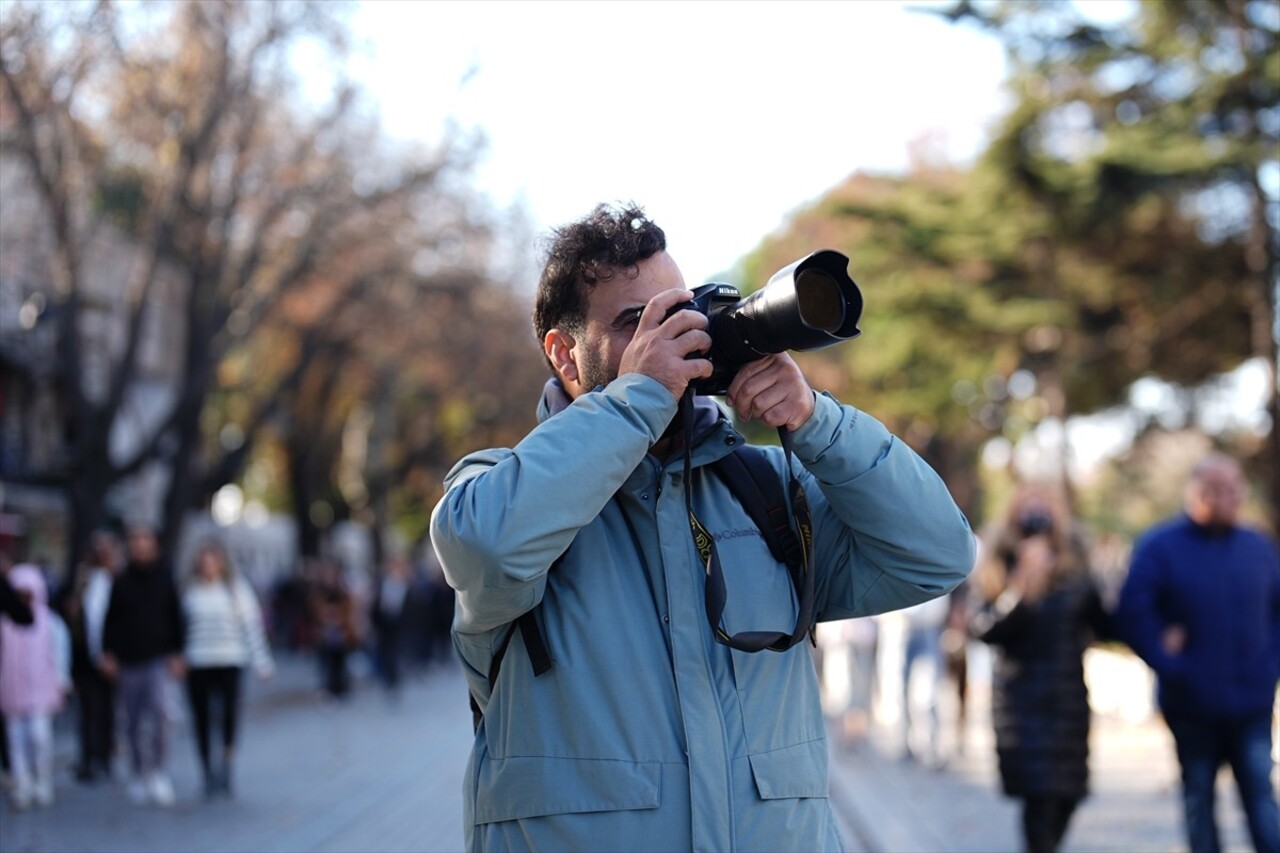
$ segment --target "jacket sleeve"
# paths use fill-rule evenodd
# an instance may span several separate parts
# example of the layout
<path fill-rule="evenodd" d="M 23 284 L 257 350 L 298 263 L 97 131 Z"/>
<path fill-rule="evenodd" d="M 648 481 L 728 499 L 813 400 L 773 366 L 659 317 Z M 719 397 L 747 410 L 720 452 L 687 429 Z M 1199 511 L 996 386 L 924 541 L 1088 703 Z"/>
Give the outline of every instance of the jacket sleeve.
<path fill-rule="evenodd" d="M 1158 582 L 1161 560 L 1159 544 L 1147 539 L 1140 542 L 1135 549 L 1129 572 L 1123 585 L 1116 613 L 1115 622 L 1120 637 L 1161 677 L 1175 676 L 1181 672 L 1181 657 L 1168 654 L 1162 646 L 1162 635 L 1166 626 L 1157 606 Z"/>
<path fill-rule="evenodd" d="M 182 655 L 186 644 L 187 624 L 185 612 L 176 584 L 171 582 L 167 585 L 167 607 L 170 612 L 170 624 L 172 628 L 167 645 L 166 652 L 171 655 Z"/>
<path fill-rule="evenodd" d="M 265 677 L 274 673 L 274 662 L 266 635 L 263 613 L 256 594 L 250 584 L 243 579 L 237 579 L 234 593 L 237 597 L 246 644 L 248 645 L 252 664 L 258 674 Z"/>
<path fill-rule="evenodd" d="M 432 513 L 431 538 L 449 584 L 458 592 L 454 631 L 461 634 L 482 634 L 515 619 L 541 601 L 549 566 L 568 548 L 578 530 L 594 519 L 639 464 L 676 412 L 677 401 L 658 381 L 636 374 L 626 374 L 603 388 L 581 396 L 566 409 L 543 422 L 513 449 L 483 451 L 464 458 L 447 476 L 445 494 Z"/>
<path fill-rule="evenodd" d="M 1267 553 L 1269 558 L 1268 572 L 1271 586 L 1271 644 L 1273 671 L 1273 678 L 1280 680 L 1280 554 L 1272 543 L 1268 541 Z"/>
<path fill-rule="evenodd" d="M 61 689 L 68 691 L 72 688 L 71 670 L 72 664 L 72 652 L 70 631 L 64 619 L 55 612 L 50 614 L 50 621 L 54 646 L 54 658 L 56 665 L 58 682 Z"/>
<path fill-rule="evenodd" d="M 823 621 L 869 615 L 904 608 L 948 593 L 967 577 L 975 562 L 976 542 L 968 523 L 937 473 L 874 418 L 825 394 L 816 396 L 814 415 L 793 435 L 796 456 L 812 476 L 805 485 L 814 520 L 815 562 L 818 573 L 818 618 Z"/>
<path fill-rule="evenodd" d="M 122 596 L 119 592 L 120 585 L 114 582 L 109 593 L 104 615 L 101 648 L 101 654 L 119 655 L 119 636 L 123 619 L 121 600 Z"/>
<path fill-rule="evenodd" d="M 977 639 L 987 644 L 1004 646 L 1015 645 L 1029 633 L 1035 617 L 1036 606 L 1025 601 L 1018 594 L 1007 590 L 994 601 L 981 605 L 974 614 L 970 624 L 970 633 Z"/>

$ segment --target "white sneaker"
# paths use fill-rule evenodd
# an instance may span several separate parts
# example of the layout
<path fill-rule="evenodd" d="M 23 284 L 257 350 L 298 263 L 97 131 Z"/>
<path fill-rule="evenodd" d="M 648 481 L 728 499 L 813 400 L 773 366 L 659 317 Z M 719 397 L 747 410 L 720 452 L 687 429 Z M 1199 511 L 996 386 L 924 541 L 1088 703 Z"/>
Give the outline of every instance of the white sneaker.
<path fill-rule="evenodd" d="M 127 794 L 131 802 L 137 805 L 143 805 L 147 803 L 149 798 L 149 790 L 147 780 L 143 777 L 136 777 L 127 782 Z"/>
<path fill-rule="evenodd" d="M 34 800 L 35 804 L 41 807 L 47 807 L 53 805 L 55 798 L 54 787 L 51 780 L 43 780 L 36 783 L 34 793 Z"/>
<path fill-rule="evenodd" d="M 164 807 L 173 805 L 175 798 L 174 789 L 167 775 L 158 771 L 151 775 L 149 782 L 149 791 L 151 798 L 155 804 Z"/>
<path fill-rule="evenodd" d="M 19 776 L 14 779 L 10 794 L 13 808 L 18 811 L 24 811 L 32 805 L 35 794 L 35 788 L 32 782 L 27 778 Z"/>

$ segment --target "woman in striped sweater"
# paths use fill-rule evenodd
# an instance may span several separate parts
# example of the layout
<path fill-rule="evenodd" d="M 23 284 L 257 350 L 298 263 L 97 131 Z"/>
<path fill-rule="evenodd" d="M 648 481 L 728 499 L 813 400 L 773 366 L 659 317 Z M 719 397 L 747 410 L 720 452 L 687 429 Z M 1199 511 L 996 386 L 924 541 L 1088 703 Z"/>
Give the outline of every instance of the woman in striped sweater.
<path fill-rule="evenodd" d="M 182 597 L 186 623 L 185 657 L 187 666 L 187 689 L 192 712 L 196 742 L 203 771 L 205 796 L 230 795 L 232 767 L 239 707 L 241 674 L 246 666 L 252 665 L 260 677 L 270 677 L 274 670 L 273 660 L 266 640 L 260 606 L 250 585 L 235 573 L 225 549 L 217 542 L 208 542 L 198 549 Z M 211 747 L 212 710 L 215 699 L 219 701 L 221 714 L 221 762 L 214 764 Z"/>

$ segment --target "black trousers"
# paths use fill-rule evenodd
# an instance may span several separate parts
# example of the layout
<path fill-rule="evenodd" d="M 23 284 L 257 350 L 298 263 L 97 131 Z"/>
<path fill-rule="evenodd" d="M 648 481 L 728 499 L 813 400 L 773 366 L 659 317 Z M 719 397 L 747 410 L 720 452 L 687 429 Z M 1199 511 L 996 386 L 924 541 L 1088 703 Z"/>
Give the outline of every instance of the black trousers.
<path fill-rule="evenodd" d="M 376 626 L 375 654 L 378 674 L 384 685 L 390 689 L 396 688 L 400 683 L 401 627 L 399 620 L 389 620 Z"/>
<path fill-rule="evenodd" d="M 1070 820 L 1079 801 L 1073 798 L 1050 796 L 1028 796 L 1025 801 L 1023 815 L 1024 842 L 1028 853 L 1051 853 L 1058 849 L 1064 837 Z"/>
<path fill-rule="evenodd" d="M 211 733 L 213 718 L 213 706 L 216 701 L 220 706 L 222 755 L 224 764 L 229 751 L 234 747 L 237 728 L 242 670 L 239 666 L 190 668 L 187 678 L 187 690 L 193 718 L 196 741 L 203 770 L 207 775 L 211 769 Z"/>
<path fill-rule="evenodd" d="M 321 646 L 318 651 L 324 689 L 330 696 L 339 698 L 345 697 L 350 688 L 349 674 L 347 666 L 348 650 L 343 646 Z"/>
<path fill-rule="evenodd" d="M 79 769 L 84 774 L 109 773 L 115 745 L 115 684 L 96 668 L 89 668 L 75 673 L 73 677 L 78 711 Z"/>

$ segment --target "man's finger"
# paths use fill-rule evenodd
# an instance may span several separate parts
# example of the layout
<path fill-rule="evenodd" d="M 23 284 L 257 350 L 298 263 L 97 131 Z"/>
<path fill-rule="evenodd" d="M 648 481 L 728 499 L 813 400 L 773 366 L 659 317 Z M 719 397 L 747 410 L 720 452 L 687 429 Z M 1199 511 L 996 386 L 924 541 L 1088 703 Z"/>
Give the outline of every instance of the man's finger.
<path fill-rule="evenodd" d="M 679 310 L 663 321 L 661 328 L 664 336 L 674 340 L 688 332 L 707 328 L 709 321 L 705 314 L 692 310 Z"/>
<path fill-rule="evenodd" d="M 689 381 L 701 378 L 709 378 L 712 374 L 714 369 L 710 360 L 706 359 L 687 359 L 684 363 L 686 367 L 686 376 Z"/>
<path fill-rule="evenodd" d="M 686 356 L 692 353 L 700 353 L 708 351 L 712 342 L 709 334 L 704 331 L 696 329 L 692 329 L 685 332 L 674 339 L 678 352 Z"/>
<path fill-rule="evenodd" d="M 776 363 L 776 356 L 770 355 L 747 363 L 740 368 L 729 386 L 728 393 L 730 400 L 735 399 L 749 389 L 746 387 L 752 379 L 772 369 Z"/>
<path fill-rule="evenodd" d="M 673 289 L 656 294 L 647 304 L 641 314 L 637 329 L 654 329 L 661 325 L 672 308 L 682 303 L 691 301 L 693 294 L 690 290 Z"/>

